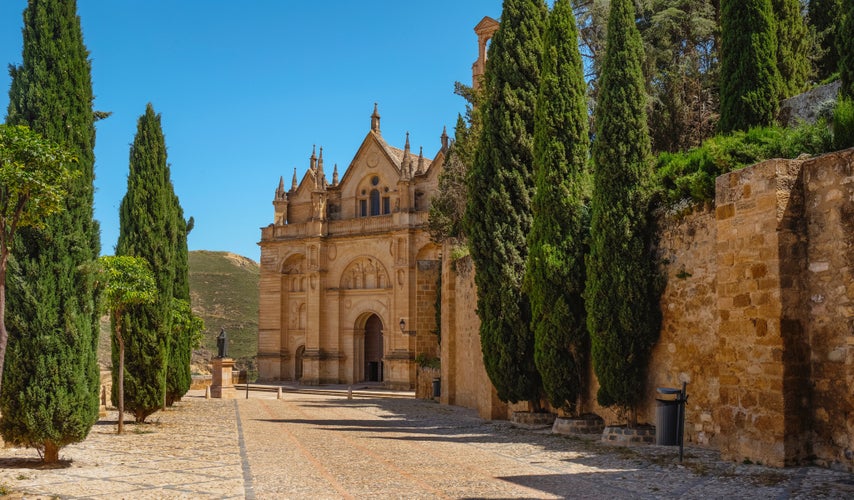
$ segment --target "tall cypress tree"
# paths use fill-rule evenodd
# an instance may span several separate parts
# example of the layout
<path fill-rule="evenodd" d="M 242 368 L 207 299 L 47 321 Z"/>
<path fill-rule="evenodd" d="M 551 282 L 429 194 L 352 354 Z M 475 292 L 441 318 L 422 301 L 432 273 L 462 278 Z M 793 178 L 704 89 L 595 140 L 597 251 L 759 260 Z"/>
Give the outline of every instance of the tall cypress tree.
<path fill-rule="evenodd" d="M 854 2 L 848 1 L 840 10 L 842 18 L 836 35 L 838 53 L 840 54 L 839 63 L 840 78 L 842 86 L 840 92 L 842 96 L 850 99 L 854 99 Z"/>
<path fill-rule="evenodd" d="M 485 99 L 482 108 L 482 133 L 470 174 L 465 226 L 472 258 L 475 265 L 482 350 L 485 368 L 502 401 L 529 401 L 538 409 L 542 381 L 534 365 L 533 333 L 530 328 L 530 307 L 527 295 L 522 290 L 527 254 L 526 236 L 531 227 L 531 215 L 534 107 L 538 91 L 542 50 L 542 35 L 548 10 L 543 0 L 504 0 L 500 27 L 492 39 L 485 77 Z"/>
<path fill-rule="evenodd" d="M 836 40 L 836 31 L 841 13 L 842 0 L 809 0 L 808 9 L 809 24 L 813 27 L 818 38 L 820 53 L 815 61 L 816 71 L 816 77 L 820 82 L 833 75 L 838 69 L 839 57 Z"/>
<path fill-rule="evenodd" d="M 75 166 L 81 174 L 70 183 L 64 210 L 48 219 L 44 229 L 21 228 L 14 243 L 8 290 L 8 321 L 10 334 L 0 401 L 0 430 L 6 442 L 40 448 L 46 462 L 57 461 L 60 447 L 84 440 L 98 416 L 99 372 L 97 361 L 98 313 L 91 265 L 99 254 L 99 227 L 93 218 L 95 118 L 89 61 L 74 0 L 30 0 L 23 14 L 23 65 L 9 69 L 12 78 L 7 123 L 28 126 L 49 140 L 65 147 L 79 159 Z"/>
<path fill-rule="evenodd" d="M 534 130 L 534 168 L 536 188 L 532 203 L 533 223 L 528 239 L 529 249 L 526 280 L 526 289 L 530 296 L 535 347 L 535 364 L 542 378 L 545 392 L 552 406 L 575 413 L 577 400 L 584 389 L 589 347 L 583 294 L 585 279 L 584 260 L 586 251 L 587 209 L 584 203 L 584 179 L 588 154 L 588 119 L 586 109 L 586 88 L 581 57 L 577 44 L 578 34 L 570 0 L 557 0 L 550 15 L 544 39 L 544 52 L 539 93 L 536 106 Z"/>
<path fill-rule="evenodd" d="M 125 370 L 125 409 L 134 414 L 136 421 L 141 422 L 164 404 L 171 332 L 170 320 L 176 279 L 175 251 L 177 244 L 176 218 L 165 144 L 159 116 L 155 112 L 152 105 L 148 104 L 145 112 L 138 120 L 137 132 L 130 150 L 130 167 L 127 192 L 120 206 L 120 232 L 115 254 L 144 258 L 152 265 L 157 287 L 157 300 L 152 304 L 143 304 L 130 307 L 123 316 L 122 330 L 124 334 L 126 351 Z M 117 348 L 113 345 L 114 368 L 113 373 L 114 387 L 117 379 L 116 364 Z M 116 394 L 115 389 L 112 396 L 115 402 Z"/>
<path fill-rule="evenodd" d="M 784 99 L 796 95 L 804 90 L 811 71 L 809 56 L 811 38 L 810 38 L 806 22 L 802 13 L 800 0 L 773 0 L 773 9 L 776 17 L 777 65 L 780 75 L 780 98 Z"/>
<path fill-rule="evenodd" d="M 612 0 L 608 26 L 607 48 L 602 72 L 600 97 L 596 113 L 596 139 L 593 145 L 594 189 L 591 201 L 590 250 L 587 261 L 587 278 L 585 294 L 594 368 L 600 384 L 597 400 L 604 406 L 615 405 L 625 410 L 634 410 L 644 397 L 644 380 L 650 352 L 658 336 L 660 324 L 657 295 L 655 291 L 655 268 L 649 246 L 651 232 L 648 221 L 647 182 L 651 175 L 650 146 L 642 69 L 643 47 L 635 21 L 633 1 L 629 0 Z M 636 411 L 629 414 L 631 424 L 636 423 Z"/>
<path fill-rule="evenodd" d="M 721 0 L 721 75 L 720 96 L 721 104 L 719 128 L 722 132 L 745 130 L 753 126 L 770 124 L 776 114 L 780 92 L 780 78 L 776 63 L 777 44 L 775 26 L 771 0 Z"/>

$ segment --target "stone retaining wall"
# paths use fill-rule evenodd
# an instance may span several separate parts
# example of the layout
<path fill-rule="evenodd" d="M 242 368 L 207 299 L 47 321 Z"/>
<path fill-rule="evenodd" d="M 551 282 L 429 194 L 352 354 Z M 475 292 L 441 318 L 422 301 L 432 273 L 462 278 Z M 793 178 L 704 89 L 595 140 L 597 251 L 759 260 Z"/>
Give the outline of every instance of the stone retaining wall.
<path fill-rule="evenodd" d="M 854 470 L 854 281 L 854 203 L 854 149 L 805 160 L 771 160 L 717 178 L 715 204 L 689 213 L 669 214 L 662 219 L 659 248 L 667 283 L 661 299 L 663 322 L 660 338 L 652 354 L 647 380 L 648 404 L 639 410 L 639 421 L 654 424 L 656 387 L 679 387 L 687 381 L 686 442 L 720 449 L 723 457 L 779 466 L 810 461 L 845 470 Z M 443 385 L 442 402 L 477 408 L 485 418 L 506 418 L 508 409 L 497 401 L 482 366 L 472 271 L 464 277 L 446 265 L 443 270 L 443 330 L 442 355 Z M 593 377 L 588 397 L 588 410 L 601 415 L 608 425 L 623 423 L 614 412 L 595 405 L 596 381 Z"/>

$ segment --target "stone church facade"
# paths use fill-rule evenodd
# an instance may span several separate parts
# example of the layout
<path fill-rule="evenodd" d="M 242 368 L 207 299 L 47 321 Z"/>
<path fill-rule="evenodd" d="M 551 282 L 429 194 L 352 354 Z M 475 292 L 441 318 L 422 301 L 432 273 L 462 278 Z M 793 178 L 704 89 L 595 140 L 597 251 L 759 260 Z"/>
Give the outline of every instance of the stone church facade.
<path fill-rule="evenodd" d="M 435 308 L 440 253 L 425 230 L 430 203 L 449 144 L 448 135 L 443 131 L 440 150 L 430 159 L 411 151 L 408 134 L 403 150 L 388 144 L 380 132 L 380 116 L 375 104 L 370 129 L 340 181 L 336 164 L 330 184 L 325 175 L 322 147 L 319 156 L 312 152 L 309 168 L 299 183 L 295 172 L 289 191 L 282 178 L 274 196 L 274 222 L 262 230 L 258 365 L 261 379 L 297 381 L 305 384 L 379 382 L 390 387 L 409 388 L 414 385 L 416 354 L 436 356 L 438 347 Z"/>
<path fill-rule="evenodd" d="M 413 388 L 416 383 L 416 357 L 434 358 L 439 355 L 437 301 L 440 272 L 440 248 L 430 241 L 426 226 L 431 201 L 449 145 L 447 133 L 443 130 L 439 150 L 431 159 L 411 150 L 408 133 L 402 150 L 389 144 L 381 134 L 379 112 L 375 105 L 367 135 L 340 180 L 337 165 L 333 167 L 331 184 L 325 176 L 323 150 L 311 154 L 308 172 L 299 180 L 295 172 L 289 190 L 281 178 L 274 197 L 274 222 L 262 228 L 258 352 L 259 377 L 263 380 L 295 381 L 305 384 L 380 382 L 391 388 Z M 485 68 L 487 43 L 499 26 L 496 20 L 486 17 L 473 29 L 478 37 L 478 58 L 472 66 L 473 84 L 476 88 Z"/>

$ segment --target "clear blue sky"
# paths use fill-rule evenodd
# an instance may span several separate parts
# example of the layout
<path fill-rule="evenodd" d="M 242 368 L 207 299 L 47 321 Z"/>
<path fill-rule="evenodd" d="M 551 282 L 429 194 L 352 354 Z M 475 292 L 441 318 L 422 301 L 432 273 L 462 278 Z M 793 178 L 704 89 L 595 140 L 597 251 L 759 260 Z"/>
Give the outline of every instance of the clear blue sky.
<path fill-rule="evenodd" d="M 391 144 L 401 148 L 408 130 L 414 150 L 423 144 L 426 157 L 437 153 L 443 125 L 452 136 L 457 114 L 465 111 L 465 100 L 453 94 L 454 81 L 471 83 L 471 66 L 477 56 L 477 40 L 473 28 L 484 16 L 499 17 L 501 0 L 432 1 L 428 2 L 379 1 L 375 2 L 270 0 L 77 0 L 85 42 L 90 53 L 96 110 L 111 111 L 114 115 L 97 123 L 95 216 L 101 223 L 102 254 L 112 254 L 118 235 L 118 208 L 126 189 L 129 150 L 139 118 L 149 101 L 161 113 L 173 183 L 186 215 L 195 217 L 196 225 L 189 239 L 190 250 L 226 250 L 259 260 L 260 228 L 273 222 L 272 200 L 280 175 L 289 183 L 295 166 L 301 179 L 307 167 L 313 143 L 323 147 L 327 177 L 331 178 L 332 166 L 337 162 L 341 176 L 368 130 L 374 101 L 379 104 L 383 137 Z M 4 65 L 21 63 L 21 26 L 26 0 L 1 0 L 0 15 L 0 109 L 5 117 L 10 79 Z"/>

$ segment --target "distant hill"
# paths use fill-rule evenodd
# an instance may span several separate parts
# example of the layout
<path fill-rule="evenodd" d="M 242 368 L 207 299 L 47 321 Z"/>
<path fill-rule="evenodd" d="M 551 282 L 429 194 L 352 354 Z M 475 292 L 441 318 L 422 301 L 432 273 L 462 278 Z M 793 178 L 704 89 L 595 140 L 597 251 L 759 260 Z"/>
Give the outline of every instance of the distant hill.
<path fill-rule="evenodd" d="M 248 362 L 257 352 L 260 265 L 250 259 L 229 252 L 191 251 L 189 255 L 189 277 L 193 312 L 204 319 L 206 328 L 202 345 L 203 350 L 194 356 L 194 362 L 204 362 L 216 353 L 216 338 L 222 328 L 226 331 L 229 341 L 228 355 L 236 359 L 243 368 L 248 364 L 254 369 L 254 362 Z"/>
<path fill-rule="evenodd" d="M 189 273 L 192 309 L 195 314 L 201 316 L 205 322 L 205 330 L 202 346 L 193 353 L 193 372 L 206 373 L 211 356 L 217 354 L 216 338 L 222 328 L 226 330 L 229 341 L 228 355 L 235 359 L 239 368 L 249 368 L 253 373 L 255 369 L 254 357 L 257 353 L 259 288 L 259 264 L 250 259 L 229 252 L 191 251 L 189 255 Z M 99 350 L 99 360 L 103 369 L 110 369 L 110 343 L 109 316 L 104 316 L 101 321 L 101 330 Z"/>

